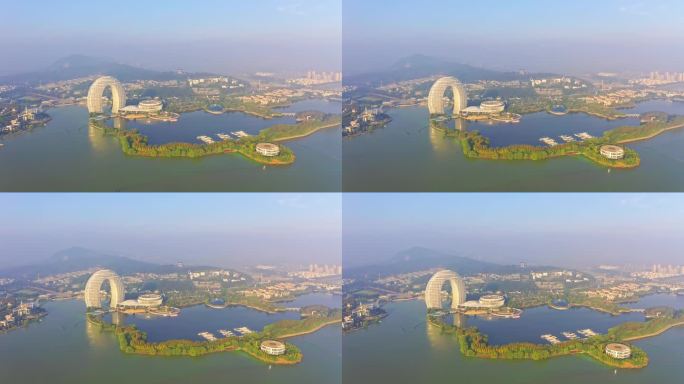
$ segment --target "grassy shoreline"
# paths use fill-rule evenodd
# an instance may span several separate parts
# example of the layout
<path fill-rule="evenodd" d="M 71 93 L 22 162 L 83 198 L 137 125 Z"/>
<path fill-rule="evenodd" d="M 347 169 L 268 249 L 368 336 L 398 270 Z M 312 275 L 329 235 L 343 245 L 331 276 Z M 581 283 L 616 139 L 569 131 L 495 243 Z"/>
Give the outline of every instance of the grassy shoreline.
<path fill-rule="evenodd" d="M 675 327 L 684 326 L 684 311 L 673 311 L 670 317 L 653 318 L 645 322 L 629 322 L 621 324 L 609 329 L 608 334 L 595 336 L 584 340 L 570 340 L 555 344 L 512 343 L 498 346 L 488 345 L 487 336 L 480 333 L 477 328 L 459 328 L 428 316 L 428 322 L 439 327 L 446 333 L 455 334 L 458 339 L 461 351 L 465 356 L 490 359 L 527 360 L 543 360 L 556 357 L 572 355 L 584 354 L 603 364 L 616 368 L 637 369 L 646 367 L 649 363 L 648 355 L 641 349 L 634 345 L 630 346 L 632 350 L 632 356 L 626 360 L 614 359 L 605 354 L 605 346 L 609 343 L 624 343 L 654 337 L 662 334 Z"/>
<path fill-rule="evenodd" d="M 264 156 L 256 152 L 256 144 L 260 142 L 281 142 L 301 138 L 312 135 L 320 130 L 339 126 L 341 119 L 337 114 L 320 120 L 299 123 L 293 125 L 283 124 L 275 125 L 261 130 L 258 135 L 239 139 L 218 141 L 211 144 L 179 143 L 168 143 L 160 145 L 149 145 L 147 137 L 134 130 L 120 130 L 109 127 L 102 121 L 91 120 L 89 124 L 93 127 L 102 129 L 105 134 L 117 137 L 125 155 L 155 158 L 199 158 L 212 155 L 233 154 L 238 154 L 259 164 L 274 166 L 281 166 L 293 164 L 296 160 L 296 156 L 290 148 L 280 145 L 280 153 L 275 156 Z"/>
<path fill-rule="evenodd" d="M 264 363 L 282 365 L 290 365 L 300 363 L 303 357 L 299 348 L 292 344 L 286 343 L 286 354 L 277 356 L 269 355 L 260 350 L 260 345 L 263 340 L 270 339 L 286 339 L 316 332 L 329 325 L 341 322 L 341 317 L 338 310 L 330 310 L 326 317 L 313 317 L 297 320 L 282 320 L 266 326 L 262 331 L 246 335 L 221 338 L 214 341 L 194 341 L 185 339 L 173 340 L 168 340 L 161 342 L 148 342 L 146 333 L 141 331 L 134 326 L 120 326 L 104 322 L 101 317 L 90 314 L 87 315 L 87 321 L 98 326 L 104 331 L 113 332 L 117 337 L 120 349 L 123 353 L 152 356 L 184 356 L 197 357 L 209 354 L 224 352 L 242 352 Z"/>
<path fill-rule="evenodd" d="M 292 140 L 307 137 L 317 132 L 322 130 L 331 128 L 340 127 L 340 123 L 333 123 L 321 126 L 311 130 L 305 133 L 290 135 L 292 136 L 286 136 L 275 139 L 272 141 L 279 142 L 289 141 Z"/>

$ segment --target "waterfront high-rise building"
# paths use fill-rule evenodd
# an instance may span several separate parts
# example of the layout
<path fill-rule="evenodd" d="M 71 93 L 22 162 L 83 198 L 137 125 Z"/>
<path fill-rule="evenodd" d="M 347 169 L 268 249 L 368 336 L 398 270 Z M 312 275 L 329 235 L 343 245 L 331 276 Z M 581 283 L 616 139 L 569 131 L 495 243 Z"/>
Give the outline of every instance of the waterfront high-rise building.
<path fill-rule="evenodd" d="M 126 97 L 124 88 L 116 78 L 109 76 L 103 76 L 95 80 L 89 89 L 87 97 L 87 106 L 90 113 L 103 113 L 103 93 L 106 88 L 111 88 L 112 98 L 112 107 L 111 114 L 117 114 L 126 104 Z"/>
<path fill-rule="evenodd" d="M 430 89 L 428 97 L 428 108 L 431 115 L 441 115 L 445 114 L 444 97 L 447 90 L 451 88 L 453 93 L 453 116 L 459 115 L 462 110 L 467 107 L 467 94 L 464 87 L 459 80 L 453 77 L 444 77 L 437 80 Z"/>
<path fill-rule="evenodd" d="M 451 308 L 455 309 L 465 302 L 466 296 L 466 291 L 464 282 L 460 276 L 455 272 L 450 270 L 441 270 L 433 275 L 428 282 L 425 291 L 425 301 L 428 309 L 442 309 L 442 288 L 445 283 L 449 282 L 451 286 L 452 296 Z"/>
<path fill-rule="evenodd" d="M 101 308 L 102 306 L 100 292 L 105 281 L 109 282 L 111 299 L 109 306 L 113 309 L 124 300 L 125 292 L 123 281 L 116 273 L 110 270 L 105 269 L 95 272 L 88 280 L 85 287 L 84 297 L 87 308 Z"/>

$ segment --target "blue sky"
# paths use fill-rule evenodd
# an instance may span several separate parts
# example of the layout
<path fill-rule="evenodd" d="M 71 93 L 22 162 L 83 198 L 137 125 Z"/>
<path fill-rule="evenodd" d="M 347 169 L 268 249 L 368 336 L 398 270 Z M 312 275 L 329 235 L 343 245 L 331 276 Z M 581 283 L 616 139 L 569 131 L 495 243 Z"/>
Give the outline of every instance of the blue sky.
<path fill-rule="evenodd" d="M 341 243 L 341 197 L 335 194 L 116 194 L 86 193 L 82 194 L 0 194 L 0 245 L 0 267 L 35 262 L 45 258 L 57 251 L 74 246 L 81 246 L 97 250 L 161 263 L 182 260 L 187 263 L 233 266 L 253 265 L 257 263 L 340 263 Z"/>
<path fill-rule="evenodd" d="M 180 66 L 186 69 L 230 72 L 280 69 L 339 68 L 341 35 L 341 0 L 257 0 L 253 1 L 209 0 L 151 0 L 145 1 L 121 0 L 112 2 L 98 1 L 68 0 L 53 2 L 27 0 L 2 3 L 3 21 L 0 25 L 0 46 L 4 59 L 0 67 L 0 74 L 44 67 L 59 58 L 73 53 L 113 57 L 121 61 L 162 69 L 175 69 Z"/>
<path fill-rule="evenodd" d="M 423 1 L 345 0 L 343 7 L 344 63 L 345 71 L 352 72 L 384 65 L 389 61 L 415 53 L 444 56 L 463 62 L 497 68 L 566 71 L 574 72 L 606 70 L 643 69 L 684 70 L 683 42 L 681 38 L 684 34 L 684 2 L 677 0 L 591 0 L 555 1 L 531 0 L 499 2 L 427 0 Z"/>
<path fill-rule="evenodd" d="M 655 262 L 684 264 L 684 195 L 674 194 L 463 194 L 345 194 L 343 201 L 343 258 L 345 265 L 362 265 L 386 259 L 401 251 L 414 246 L 421 246 L 479 259 L 503 263 L 516 263 L 523 260 L 533 263 L 575 266 L 595 265 L 599 263 L 618 263 L 649 264 Z"/>

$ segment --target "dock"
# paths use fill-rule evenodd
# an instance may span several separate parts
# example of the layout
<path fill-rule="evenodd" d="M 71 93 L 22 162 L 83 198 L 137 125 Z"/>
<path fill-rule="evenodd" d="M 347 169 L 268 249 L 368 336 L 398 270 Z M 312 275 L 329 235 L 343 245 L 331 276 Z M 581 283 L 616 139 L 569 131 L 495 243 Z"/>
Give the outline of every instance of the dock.
<path fill-rule="evenodd" d="M 212 144 L 215 142 L 211 137 L 203 135 L 202 135 L 195 137 L 199 140 L 207 144 Z"/>
<path fill-rule="evenodd" d="M 574 340 L 578 339 L 578 335 L 576 333 L 572 332 L 564 331 L 566 332 L 562 332 L 562 335 L 566 338 L 570 340 Z"/>
<path fill-rule="evenodd" d="M 202 337 L 208 341 L 215 341 L 218 339 L 212 333 L 204 331 L 205 332 L 199 332 L 198 335 Z"/>
<path fill-rule="evenodd" d="M 251 136 L 245 132 L 241 130 L 242 131 L 237 131 L 231 132 L 232 134 L 238 138 L 243 138 Z"/>
<path fill-rule="evenodd" d="M 578 334 L 579 333 L 588 338 L 589 337 L 597 336 L 599 334 L 590 329 L 584 329 L 582 330 L 578 330 Z"/>
<path fill-rule="evenodd" d="M 552 146 L 557 146 L 558 144 L 554 139 L 547 137 L 543 137 L 539 139 L 542 142 L 548 145 L 549 146 L 554 147 Z"/>
<path fill-rule="evenodd" d="M 543 334 L 545 335 L 541 335 L 541 338 L 547 341 L 552 344 L 556 344 L 560 343 L 560 341 L 556 336 L 549 334 Z"/>
<path fill-rule="evenodd" d="M 236 335 L 232 332 L 232 331 L 224 329 L 220 329 L 218 332 L 222 335 L 227 338 L 228 337 L 232 337 Z"/>
<path fill-rule="evenodd" d="M 242 335 L 245 335 L 253 333 L 253 331 L 247 327 L 243 326 L 244 327 L 234 328 L 234 330 L 238 332 Z"/>
<path fill-rule="evenodd" d="M 573 135 L 583 140 L 586 140 L 591 139 L 594 137 L 586 132 L 582 132 L 580 133 Z"/>
<path fill-rule="evenodd" d="M 223 133 L 217 133 L 216 136 L 220 138 L 220 139 L 224 141 L 231 140 L 231 138 L 229 134 Z"/>
<path fill-rule="evenodd" d="M 572 142 L 577 141 L 572 136 L 568 135 L 561 135 L 560 138 L 564 141 L 570 143 L 568 142 Z"/>

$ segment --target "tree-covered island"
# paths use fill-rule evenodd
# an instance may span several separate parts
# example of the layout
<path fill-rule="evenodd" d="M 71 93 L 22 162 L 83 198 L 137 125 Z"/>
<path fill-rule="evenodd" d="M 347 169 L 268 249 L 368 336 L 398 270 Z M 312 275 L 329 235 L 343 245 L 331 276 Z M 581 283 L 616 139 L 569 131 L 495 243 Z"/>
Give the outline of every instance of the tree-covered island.
<path fill-rule="evenodd" d="M 256 151 L 257 144 L 263 142 L 273 142 L 277 143 L 307 136 L 320 130 L 339 126 L 342 118 L 338 115 L 313 112 L 303 112 L 298 114 L 298 122 L 294 124 L 278 124 L 264 129 L 254 136 L 247 136 L 234 140 L 222 140 L 207 144 L 176 142 L 157 145 L 148 144 L 148 137 L 135 130 L 118 129 L 107 126 L 103 120 L 90 119 L 90 125 L 102 130 L 104 134 L 116 137 L 119 141 L 123 152 L 130 156 L 180 158 L 198 158 L 206 156 L 233 153 L 239 154 L 258 163 L 266 165 L 286 165 L 294 163 L 296 157 L 291 149 L 283 145 L 278 145 L 279 153 L 274 156 L 264 156 Z M 300 120 L 299 115 L 305 114 L 310 118 Z"/>
<path fill-rule="evenodd" d="M 218 352 L 239 351 L 247 354 L 265 363 L 283 365 L 297 364 L 302 361 L 303 356 L 298 347 L 290 343 L 285 343 L 286 347 L 285 353 L 281 355 L 270 355 L 260 350 L 261 341 L 272 339 L 282 340 L 297 336 L 315 332 L 326 326 L 341 322 L 341 311 L 337 309 L 327 309 L 327 311 L 317 311 L 315 315 L 307 316 L 297 320 L 282 320 L 266 326 L 262 331 L 240 336 L 233 336 L 217 339 L 213 341 L 196 341 L 184 339 L 149 342 L 145 333 L 133 325 L 117 325 L 104 321 L 101 315 L 87 314 L 87 320 L 104 331 L 114 332 L 117 337 L 120 350 L 125 353 L 130 354 L 157 356 L 188 356 L 195 357 Z"/>
<path fill-rule="evenodd" d="M 627 322 L 609 329 L 606 334 L 594 336 L 584 339 L 570 340 L 554 344 L 537 344 L 525 342 L 513 343 L 502 345 L 489 345 L 487 336 L 483 334 L 475 327 L 460 328 L 446 323 L 440 317 L 428 315 L 428 323 L 438 327 L 445 333 L 454 335 L 458 340 L 461 353 L 468 357 L 492 359 L 521 360 L 543 360 L 555 357 L 571 355 L 587 355 L 600 362 L 611 367 L 633 369 L 646 367 L 649 362 L 648 355 L 640 348 L 631 344 L 631 357 L 624 359 L 616 359 L 609 356 L 605 353 L 606 345 L 610 343 L 627 343 L 632 341 L 659 335 L 674 327 L 684 326 L 684 310 L 675 310 L 671 308 L 657 311 L 657 315 L 644 322 Z"/>

